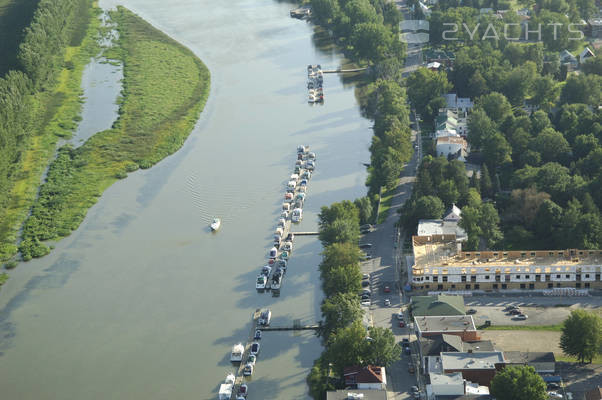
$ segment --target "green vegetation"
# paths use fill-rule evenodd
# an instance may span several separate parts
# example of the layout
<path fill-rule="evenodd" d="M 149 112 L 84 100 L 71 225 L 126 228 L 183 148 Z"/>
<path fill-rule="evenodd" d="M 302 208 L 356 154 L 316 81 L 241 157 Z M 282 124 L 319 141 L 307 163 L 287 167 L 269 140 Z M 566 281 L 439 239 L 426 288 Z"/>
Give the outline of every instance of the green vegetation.
<path fill-rule="evenodd" d="M 483 325 L 478 327 L 479 330 L 498 330 L 502 331 L 513 330 L 536 331 L 554 331 L 558 332 L 562 330 L 562 324 L 555 325 Z"/>
<path fill-rule="evenodd" d="M 569 317 L 563 322 L 562 329 L 562 335 L 560 341 L 560 346 L 565 354 L 569 356 L 575 357 L 583 364 L 586 360 L 590 363 L 598 356 L 602 355 L 602 319 L 597 314 L 580 309 L 572 311 Z"/>
<path fill-rule="evenodd" d="M 360 252 L 358 247 L 360 212 L 357 206 L 348 200 L 323 207 L 319 216 L 320 238 L 324 245 L 323 258 L 320 266 L 321 280 L 326 297 L 321 307 L 322 320 L 318 334 L 322 339 L 325 349 L 322 355 L 315 363 L 307 379 L 313 399 L 325 399 L 327 390 L 343 388 L 342 372 L 345 367 L 350 366 L 374 364 L 382 366 L 386 366 L 399 358 L 401 351 L 391 330 L 382 328 L 371 328 L 367 331 L 362 322 L 363 313 L 358 294 L 361 289 L 362 276 L 359 264 Z M 340 224 L 347 220 L 349 224 Z"/>
<path fill-rule="evenodd" d="M 0 287 L 7 281 L 9 277 L 7 273 L 3 272 L 4 273 L 0 273 Z"/>
<path fill-rule="evenodd" d="M 19 45 L 24 37 L 24 30 L 31 22 L 39 0 L 0 0 L 0 76 L 2 76 L 10 70 L 14 70 L 20 68 L 17 59 Z"/>
<path fill-rule="evenodd" d="M 380 206 L 378 215 L 377 224 L 384 223 L 389 213 L 392 204 L 393 198 L 396 192 L 396 187 L 394 188 L 386 188 L 383 192 L 380 198 Z"/>
<path fill-rule="evenodd" d="M 546 385 L 542 377 L 537 373 L 533 367 L 529 366 L 507 366 L 495 375 L 491 383 L 491 393 L 497 400 L 548 400 L 548 395 L 546 389 Z"/>
<path fill-rule="evenodd" d="M 19 248 L 25 260 L 47 254 L 48 248 L 42 241 L 59 238 L 67 235 L 79 226 L 89 207 L 93 205 L 104 190 L 117 180 L 139 168 L 148 168 L 180 148 L 192 129 L 206 101 L 209 91 L 209 72 L 202 62 L 189 50 L 157 30 L 134 14 L 121 7 L 110 14 L 120 34 L 119 44 L 111 52 L 111 56 L 123 62 L 124 68 L 123 92 L 118 119 L 112 129 L 96 134 L 77 150 L 67 146 L 61 148 L 55 161 L 51 164 L 46 182 L 41 187 L 39 196 L 24 227 L 23 240 Z"/>
<path fill-rule="evenodd" d="M 98 49 L 95 38 L 96 28 L 100 22 L 93 17 L 98 11 L 89 0 L 69 0 L 53 1 L 41 0 L 36 11 L 30 10 L 33 17 L 32 26 L 25 31 L 17 56 L 20 62 L 18 71 L 9 71 L 0 81 L 0 102 L 4 105 L 0 111 L 0 261 L 6 261 L 16 253 L 17 233 L 35 198 L 42 174 L 54 154 L 56 143 L 59 137 L 69 137 L 76 124 L 81 105 L 81 92 L 80 85 L 83 68 Z M 81 37 L 82 30 L 86 32 L 85 39 Z M 69 42 L 76 46 L 68 47 Z"/>

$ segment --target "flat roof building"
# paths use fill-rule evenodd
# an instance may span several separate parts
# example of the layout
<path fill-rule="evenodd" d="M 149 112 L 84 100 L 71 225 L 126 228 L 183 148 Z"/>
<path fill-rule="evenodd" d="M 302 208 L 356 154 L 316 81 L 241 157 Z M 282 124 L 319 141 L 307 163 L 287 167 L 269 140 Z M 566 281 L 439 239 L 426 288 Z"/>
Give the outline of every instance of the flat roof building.
<path fill-rule="evenodd" d="M 602 288 L 600 277 L 602 266 L 602 250 L 589 250 L 569 249 L 565 250 L 461 251 L 461 245 L 457 240 L 457 236 L 452 234 L 414 236 L 412 241 L 414 257 L 411 269 L 412 287 L 418 290 L 436 291 L 449 290 L 544 289 L 568 288 L 585 289 Z"/>

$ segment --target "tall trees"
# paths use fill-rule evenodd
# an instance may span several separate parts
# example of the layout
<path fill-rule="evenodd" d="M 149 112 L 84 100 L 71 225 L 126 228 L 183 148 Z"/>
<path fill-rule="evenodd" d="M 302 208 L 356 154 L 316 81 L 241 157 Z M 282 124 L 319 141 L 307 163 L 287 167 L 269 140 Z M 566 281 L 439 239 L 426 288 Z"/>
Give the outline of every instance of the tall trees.
<path fill-rule="evenodd" d="M 323 322 L 320 328 L 320 336 L 328 338 L 332 333 L 349 325 L 355 321 L 361 319 L 363 313 L 357 294 L 350 292 L 345 293 L 335 293 L 332 297 L 325 299 L 321 307 Z"/>
<path fill-rule="evenodd" d="M 412 73 L 407 80 L 408 94 L 410 101 L 413 106 L 419 114 L 423 114 L 427 112 L 427 107 L 431 101 L 446 93 L 451 89 L 451 85 L 448 81 L 445 72 L 432 71 L 425 68 L 420 68 Z"/>
<path fill-rule="evenodd" d="M 491 393 L 497 400 L 546 400 L 548 397 L 546 390 L 546 385 L 542 377 L 536 373 L 534 368 L 530 366 L 508 366 L 496 374 L 491 383 Z"/>
<path fill-rule="evenodd" d="M 563 322 L 562 333 L 560 341 L 560 346 L 565 354 L 576 357 L 582 363 L 586 361 L 591 363 L 593 358 L 600 353 L 600 347 L 602 344 L 602 322 L 600 317 L 593 313 L 581 309 L 577 309 L 572 311 L 569 317 Z"/>

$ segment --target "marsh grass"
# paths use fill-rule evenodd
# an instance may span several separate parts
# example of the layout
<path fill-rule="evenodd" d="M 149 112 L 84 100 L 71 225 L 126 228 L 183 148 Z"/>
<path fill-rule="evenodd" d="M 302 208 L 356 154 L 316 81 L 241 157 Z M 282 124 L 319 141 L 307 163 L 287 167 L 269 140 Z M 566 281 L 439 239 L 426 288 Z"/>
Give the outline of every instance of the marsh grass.
<path fill-rule="evenodd" d="M 111 129 L 95 134 L 77 149 L 67 146 L 61 148 L 55 161 L 51 164 L 46 181 L 41 187 L 39 196 L 25 225 L 20 250 L 24 260 L 45 255 L 50 249 L 42 242 L 66 236 L 80 225 L 89 209 L 106 189 L 117 180 L 125 178 L 128 173 L 140 168 L 149 168 L 181 147 L 193 128 L 209 95 L 210 75 L 205 65 L 188 49 L 164 34 L 125 8 L 121 7 L 111 13 L 111 19 L 116 25 L 119 35 L 118 43 L 105 54 L 124 64 L 123 90 L 119 103 L 119 117 Z"/>

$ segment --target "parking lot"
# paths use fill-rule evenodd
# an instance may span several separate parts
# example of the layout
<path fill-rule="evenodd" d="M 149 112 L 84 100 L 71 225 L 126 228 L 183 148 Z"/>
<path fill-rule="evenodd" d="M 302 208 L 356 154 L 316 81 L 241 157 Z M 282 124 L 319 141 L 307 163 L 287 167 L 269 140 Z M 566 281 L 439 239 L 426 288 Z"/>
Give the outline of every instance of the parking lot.
<path fill-rule="evenodd" d="M 562 323 L 569 315 L 572 310 L 577 308 L 601 311 L 600 304 L 602 299 L 598 297 L 578 298 L 522 297 L 497 298 L 481 297 L 465 298 L 466 310 L 473 309 L 477 311 L 473 316 L 477 327 L 485 324 L 485 321 L 489 321 L 493 325 L 554 325 Z M 515 316 L 511 315 L 503 309 L 510 305 L 515 305 L 519 307 L 522 312 L 528 316 L 527 320 L 517 320 Z"/>

